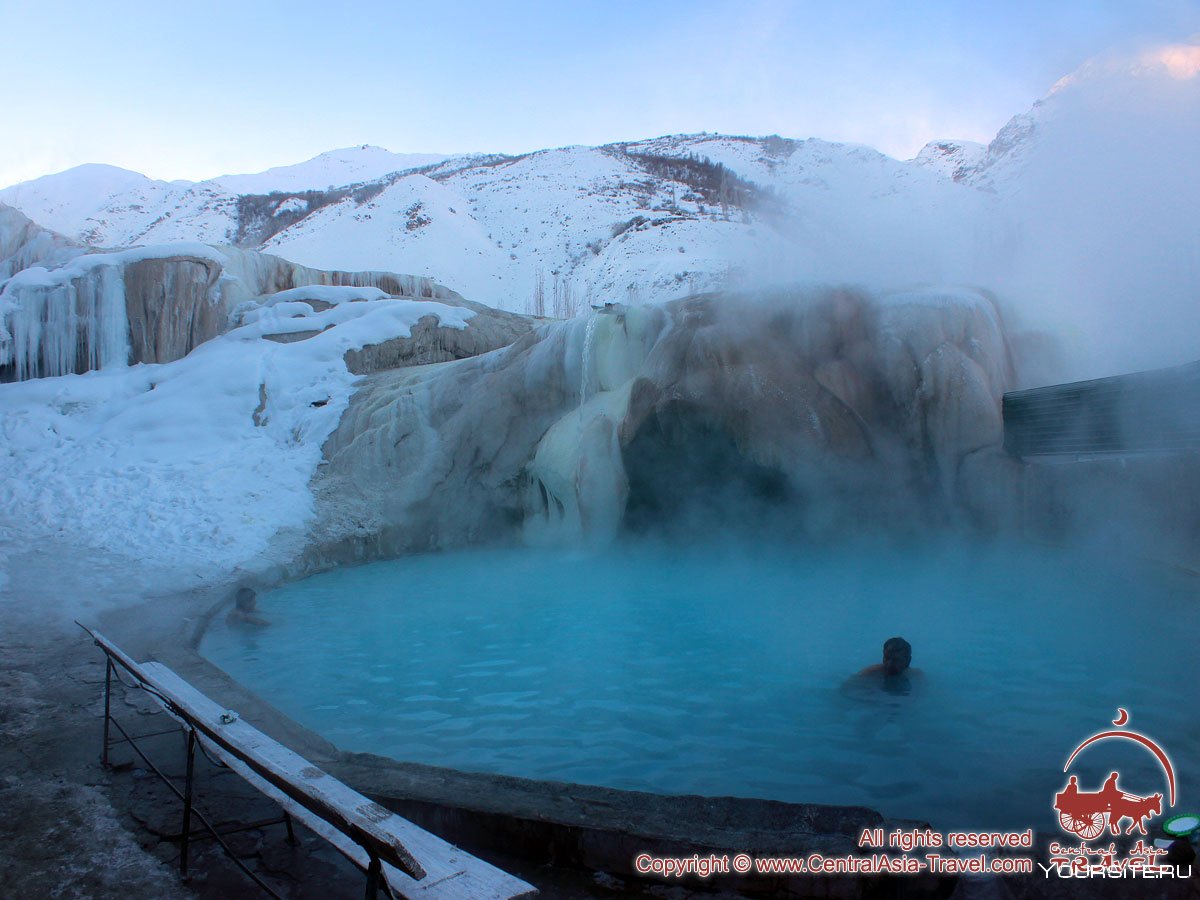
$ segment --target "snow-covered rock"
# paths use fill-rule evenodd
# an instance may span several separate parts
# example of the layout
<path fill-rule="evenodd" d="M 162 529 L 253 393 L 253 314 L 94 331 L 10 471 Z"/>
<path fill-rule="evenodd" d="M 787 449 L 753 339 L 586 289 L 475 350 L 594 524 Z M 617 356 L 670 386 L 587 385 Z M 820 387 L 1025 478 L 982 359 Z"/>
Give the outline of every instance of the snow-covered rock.
<path fill-rule="evenodd" d="M 17 381 L 134 364 L 173 362 L 234 325 L 234 312 L 255 298 L 308 285 L 347 286 L 372 289 L 366 296 L 384 295 L 444 300 L 465 305 L 461 297 L 429 279 L 383 272 L 348 272 L 311 269 L 271 255 L 229 247 L 176 243 L 115 252 L 80 254 L 59 267 L 30 266 L 7 280 L 0 291 L 0 376 Z"/>
<path fill-rule="evenodd" d="M 954 181 L 961 181 L 978 168 L 986 156 L 988 146 L 974 142 L 957 140 L 938 140 L 927 143 L 914 159 L 916 163 L 933 170 Z"/>
<path fill-rule="evenodd" d="M 16 273 L 36 265 L 58 265 L 84 252 L 85 248 L 60 234 L 40 226 L 12 207 L 0 204 L 0 284 Z"/>

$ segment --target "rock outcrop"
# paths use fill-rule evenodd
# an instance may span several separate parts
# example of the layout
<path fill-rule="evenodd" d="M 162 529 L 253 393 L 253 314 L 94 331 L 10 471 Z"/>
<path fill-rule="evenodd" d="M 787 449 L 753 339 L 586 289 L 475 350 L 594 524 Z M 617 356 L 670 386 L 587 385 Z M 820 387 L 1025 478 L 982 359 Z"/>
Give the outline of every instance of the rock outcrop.
<path fill-rule="evenodd" d="M 497 309 L 459 298 L 455 302 L 443 297 L 440 301 L 467 308 L 474 312 L 468 327 L 463 329 L 445 329 L 434 316 L 425 318 L 412 327 L 410 336 L 368 345 L 359 350 L 351 350 L 346 355 L 347 366 L 353 374 L 364 375 L 384 370 L 439 363 L 474 357 L 512 344 L 531 331 L 537 319 Z"/>
<path fill-rule="evenodd" d="M 1013 378 L 1002 322 L 989 296 L 973 291 L 921 292 L 877 297 L 846 290 L 694 297 L 656 307 L 610 307 L 585 319 L 546 324 L 504 349 L 470 359 L 377 373 L 362 384 L 325 448 L 327 463 L 314 483 L 322 522 L 314 542 L 334 557 L 391 555 L 500 539 L 539 543 L 605 540 L 622 527 L 663 525 L 690 516 L 692 526 L 728 526 L 732 515 L 816 535 L 862 530 L 863 522 L 884 522 L 909 531 L 958 516 L 962 460 L 1001 439 L 1000 400 Z"/>

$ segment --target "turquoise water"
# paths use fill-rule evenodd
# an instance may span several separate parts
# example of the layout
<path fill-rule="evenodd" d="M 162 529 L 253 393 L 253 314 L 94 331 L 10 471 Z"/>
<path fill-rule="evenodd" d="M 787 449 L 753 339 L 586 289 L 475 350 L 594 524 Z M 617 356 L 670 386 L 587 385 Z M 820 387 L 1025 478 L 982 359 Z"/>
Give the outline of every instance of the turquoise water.
<path fill-rule="evenodd" d="M 424 556 L 340 569 L 282 587 L 259 598 L 266 628 L 216 621 L 202 644 L 206 656 L 289 715 L 345 749 L 470 770 L 654 791 L 865 805 L 895 816 L 924 818 L 942 827 L 1020 827 L 1048 825 L 1067 754 L 1084 738 L 1109 724 L 1119 706 L 1175 757 L 1182 799 L 1200 797 L 1200 724 L 1194 710 L 1200 581 L 1155 571 L 1116 571 L 1092 561 L 1025 547 L 899 552 L 872 547 L 808 554 L 715 545 L 688 549 L 616 548 L 597 556 L 556 555 L 545 551 L 499 550 Z M 1163 776 L 1140 747 L 1109 741 L 1085 752 L 1072 770 L 1085 790 L 1096 790 L 1111 767 L 1120 769 L 1123 789 L 1144 793 L 1163 790 Z M 845 681 L 879 658 L 882 641 L 898 633 L 913 643 L 915 675 L 906 694 Z"/>

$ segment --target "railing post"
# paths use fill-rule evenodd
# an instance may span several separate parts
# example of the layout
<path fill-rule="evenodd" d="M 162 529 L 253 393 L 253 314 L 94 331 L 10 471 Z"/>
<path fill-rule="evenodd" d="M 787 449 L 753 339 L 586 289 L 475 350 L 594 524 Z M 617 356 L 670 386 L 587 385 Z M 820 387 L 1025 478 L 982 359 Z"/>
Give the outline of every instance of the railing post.
<path fill-rule="evenodd" d="M 104 769 L 109 767 L 108 757 L 111 713 L 111 682 L 113 670 L 113 664 L 111 658 L 106 654 L 105 692 L 104 703 L 103 742 L 101 762 Z"/>
<path fill-rule="evenodd" d="M 182 837 L 180 867 L 182 877 L 187 879 L 188 871 L 188 857 L 192 810 L 194 763 L 194 753 L 196 738 L 194 728 L 189 728 L 188 732 L 184 807 L 184 816 L 182 828 Z"/>
<path fill-rule="evenodd" d="M 379 883 L 381 878 L 381 863 L 377 856 L 371 852 L 367 873 L 366 900 L 378 900 Z"/>
<path fill-rule="evenodd" d="M 287 840 L 290 845 L 295 846 L 299 843 L 296 838 L 294 831 L 292 819 L 291 815 L 286 811 L 284 811 L 284 819 L 287 831 Z"/>

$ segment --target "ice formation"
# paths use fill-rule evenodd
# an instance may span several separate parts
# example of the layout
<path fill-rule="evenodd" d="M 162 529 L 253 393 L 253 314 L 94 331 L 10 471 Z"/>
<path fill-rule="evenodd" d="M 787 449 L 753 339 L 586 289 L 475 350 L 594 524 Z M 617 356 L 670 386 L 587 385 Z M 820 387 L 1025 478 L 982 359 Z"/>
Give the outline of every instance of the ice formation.
<path fill-rule="evenodd" d="M 39 267 L 28 269 L 12 280 L 0 298 L 0 312 L 5 313 L 4 331 L 0 331 L 0 366 L 12 364 L 16 381 L 126 365 L 129 357 L 129 332 L 122 275 L 117 265 L 102 264 L 89 267 L 86 275 L 72 279 L 53 279 L 48 271 Z"/>
<path fill-rule="evenodd" d="M 418 298 L 464 300 L 430 279 L 382 272 L 346 272 L 313 270 L 274 256 L 233 248 L 191 243 L 175 243 L 108 253 L 85 253 L 53 268 L 37 265 L 21 269 L 0 287 L 0 378 L 7 372 L 8 380 L 55 376 L 141 362 L 163 363 L 184 357 L 198 346 L 233 326 L 236 312 L 257 299 L 309 286 L 306 298 L 326 304 L 333 303 L 318 288 L 332 289 L 335 300 L 351 295 L 336 293 L 339 287 L 355 291 L 352 300 L 389 295 Z"/>
<path fill-rule="evenodd" d="M 643 308 L 612 307 L 564 326 L 571 334 L 568 347 L 582 331 L 579 379 L 579 406 L 555 421 L 538 444 L 528 468 L 529 485 L 523 531 L 526 542 L 568 544 L 609 540 L 617 533 L 629 488 L 621 461 L 619 429 L 628 412 L 633 384 L 663 324 L 662 315 Z"/>

